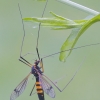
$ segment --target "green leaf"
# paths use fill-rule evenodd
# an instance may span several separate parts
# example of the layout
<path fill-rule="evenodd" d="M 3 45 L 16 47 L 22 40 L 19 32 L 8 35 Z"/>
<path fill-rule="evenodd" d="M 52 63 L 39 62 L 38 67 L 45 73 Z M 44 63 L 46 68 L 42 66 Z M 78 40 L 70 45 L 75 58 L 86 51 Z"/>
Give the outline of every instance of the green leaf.
<path fill-rule="evenodd" d="M 51 14 L 55 17 L 62 20 L 66 20 L 67 19 L 54 13 L 50 11 L 50 15 Z"/>
<path fill-rule="evenodd" d="M 79 23 L 84 23 L 88 21 L 89 20 L 74 20 L 74 22 Z"/>
<path fill-rule="evenodd" d="M 52 25 L 57 26 L 61 26 L 74 25 L 78 25 L 78 24 L 72 21 L 68 20 L 62 20 L 55 18 L 41 18 L 34 17 L 30 18 L 23 18 L 24 21 L 37 22 L 39 22 L 43 24 L 43 25 L 47 25 L 54 26 Z"/>
<path fill-rule="evenodd" d="M 50 27 L 55 30 L 60 29 L 58 30 L 62 29 L 60 30 L 65 29 L 75 28 L 81 26 L 86 22 L 89 20 L 71 20 L 67 18 L 65 18 L 56 14 L 52 12 L 49 12 L 55 17 L 53 18 L 43 18 L 33 17 L 29 18 L 31 17 L 27 18 L 23 18 L 24 21 L 37 22 L 39 23 L 40 22 L 42 26 L 46 26 Z"/>
<path fill-rule="evenodd" d="M 65 62 L 67 58 L 70 54 L 71 53 L 73 48 L 81 35 L 85 32 L 84 31 L 94 23 L 98 21 L 100 21 L 100 14 L 96 16 L 95 16 L 86 22 L 83 26 L 73 29 L 71 34 L 69 36 L 64 43 L 61 48 L 61 52 L 59 57 L 60 61 L 61 61 Z M 62 51 L 66 51 L 67 52 L 64 52 Z M 71 50 L 69 50 L 70 48 Z M 67 51 L 67 50 L 68 50 L 69 51 Z"/>

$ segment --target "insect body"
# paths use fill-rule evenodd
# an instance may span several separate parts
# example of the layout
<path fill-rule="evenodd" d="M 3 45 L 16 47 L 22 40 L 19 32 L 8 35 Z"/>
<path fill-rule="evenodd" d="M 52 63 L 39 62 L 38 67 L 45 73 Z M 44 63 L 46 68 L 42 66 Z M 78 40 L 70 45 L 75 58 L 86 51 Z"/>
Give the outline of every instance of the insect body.
<path fill-rule="evenodd" d="M 36 79 L 36 86 L 37 92 L 39 99 L 40 100 L 44 100 L 44 90 L 45 92 L 45 93 L 49 95 L 50 97 L 54 98 L 55 97 L 55 93 L 53 88 L 50 84 L 43 76 L 43 71 L 41 71 L 39 67 L 38 68 L 37 63 L 39 63 L 39 61 L 36 61 L 34 65 L 34 67 L 33 65 L 31 72 L 32 70 L 32 75 L 33 73 Z M 43 69 L 43 66 L 42 67 Z"/>
<path fill-rule="evenodd" d="M 44 90 L 46 94 L 47 93 L 50 97 L 54 98 L 55 97 L 55 93 L 53 88 L 50 84 L 48 81 L 47 83 L 47 81 L 43 76 L 43 71 L 41 71 L 39 66 L 38 65 L 39 61 L 35 61 L 34 65 L 31 67 L 31 71 L 28 75 L 27 77 L 26 75 L 26 78 L 16 87 L 11 95 L 10 100 L 14 100 L 19 96 L 22 94 L 26 87 L 28 82 L 28 79 L 31 74 L 33 74 L 35 76 L 36 82 L 30 94 L 31 96 L 33 91 L 33 90 L 36 84 L 36 87 L 39 100 L 44 100 Z"/>
<path fill-rule="evenodd" d="M 44 100 L 44 92 L 40 81 L 39 74 L 42 75 L 42 71 L 40 69 L 38 65 L 39 61 L 36 61 L 32 67 L 31 69 L 31 73 L 35 76 L 36 80 L 36 87 L 39 100 Z"/>

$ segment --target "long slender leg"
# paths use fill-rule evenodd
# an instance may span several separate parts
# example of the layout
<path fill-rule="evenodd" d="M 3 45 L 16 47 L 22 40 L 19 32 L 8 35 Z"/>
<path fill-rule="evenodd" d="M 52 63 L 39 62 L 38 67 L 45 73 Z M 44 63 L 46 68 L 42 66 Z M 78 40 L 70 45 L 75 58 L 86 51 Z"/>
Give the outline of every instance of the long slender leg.
<path fill-rule="evenodd" d="M 32 67 L 32 65 L 30 65 L 27 63 L 20 59 L 18 60 L 30 67 Z"/>
<path fill-rule="evenodd" d="M 25 54 L 21 57 L 24 57 L 30 55 L 37 55 L 37 54 L 33 52 L 29 52 Z M 46 56 L 47 55 L 41 54 L 38 55 Z"/>
<path fill-rule="evenodd" d="M 22 41 L 21 49 L 20 54 L 20 59 L 22 59 L 29 64 L 31 65 L 33 65 L 29 63 L 31 62 L 29 62 L 24 58 L 22 56 L 22 49 L 24 41 L 25 36 L 25 32 L 23 20 L 22 21 L 23 29 L 24 33 Z M 40 60 L 40 58 L 38 48 L 38 43 L 39 37 L 40 27 L 41 23 L 40 22 L 39 27 L 38 33 L 37 42 L 36 49 L 39 60 Z M 47 4 L 48 0 L 47 1 L 44 8 L 42 15 L 42 17 L 43 17 Z M 22 20 L 22 16 L 19 4 L 18 5 L 21 17 Z"/>
<path fill-rule="evenodd" d="M 58 82 L 59 81 L 66 77 L 68 75 L 65 75 L 53 81 L 56 85 Z"/>
<path fill-rule="evenodd" d="M 24 35 L 23 36 L 21 48 L 20 53 L 20 59 L 24 60 L 24 61 L 30 65 L 33 65 L 31 63 L 26 60 L 26 59 L 22 57 L 22 50 L 24 41 L 25 35 L 24 23 L 23 23 L 21 10 L 20 9 L 19 3 L 18 2 L 18 6 L 21 18 L 22 22 L 23 29 Z"/>
<path fill-rule="evenodd" d="M 43 62 L 41 58 L 40 65 L 40 69 L 41 67 L 43 74 L 44 72 Z"/>
<path fill-rule="evenodd" d="M 43 76 L 45 76 L 57 89 L 61 92 L 69 85 L 76 75 L 79 70 L 82 66 L 86 57 L 85 57 L 81 63 L 76 71 L 73 76 L 65 86 L 62 90 L 51 80 L 45 75 L 43 73 Z"/>
<path fill-rule="evenodd" d="M 22 59 L 28 63 L 28 64 L 32 66 L 32 64 L 27 61 L 27 60 L 22 57 L 19 57 Z"/>
<path fill-rule="evenodd" d="M 40 60 L 40 57 L 38 49 L 38 45 L 39 39 L 40 29 L 41 23 L 39 23 L 39 27 L 38 32 L 37 42 L 36 49 L 39 60 Z M 44 14 L 48 1 L 49 0 L 46 0 L 46 3 L 41 17 L 42 18 Z"/>
<path fill-rule="evenodd" d="M 25 56 L 32 55 L 36 55 L 38 54 L 33 52 L 29 52 L 25 54 L 22 56 L 24 59 Z M 33 60 L 36 60 L 36 58 L 32 59 L 31 58 L 31 62 Z M 45 56 L 47 55 L 41 54 L 38 55 Z M 53 57 L 52 55 L 51 57 Z"/>
<path fill-rule="evenodd" d="M 92 44 L 89 44 L 77 47 L 70 49 L 66 49 L 66 50 L 54 53 L 43 57 L 41 58 L 43 59 L 53 56 L 60 53 L 65 52 L 72 50 L 79 49 L 92 46 L 100 45 L 100 42 Z"/>
<path fill-rule="evenodd" d="M 31 96 L 35 86 L 35 83 L 31 91 L 30 96 Z"/>

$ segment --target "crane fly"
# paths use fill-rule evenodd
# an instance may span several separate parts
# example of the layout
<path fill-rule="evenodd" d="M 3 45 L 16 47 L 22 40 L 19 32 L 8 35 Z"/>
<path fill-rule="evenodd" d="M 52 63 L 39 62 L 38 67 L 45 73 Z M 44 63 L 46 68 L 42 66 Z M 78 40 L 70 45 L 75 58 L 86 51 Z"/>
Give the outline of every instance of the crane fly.
<path fill-rule="evenodd" d="M 22 49 L 25 36 L 25 31 L 24 27 L 23 20 L 22 21 L 23 29 L 24 33 L 22 41 L 21 49 L 20 53 L 20 57 L 19 61 L 20 61 L 30 67 L 31 69 L 30 73 L 25 77 L 13 91 L 10 97 L 10 100 L 14 100 L 23 93 L 28 83 L 28 80 L 31 74 L 33 74 L 34 75 L 36 80 L 35 84 L 34 84 L 32 89 L 30 93 L 30 97 L 31 96 L 34 89 L 36 86 L 37 93 L 39 100 L 45 100 L 44 96 L 44 92 L 49 96 L 52 98 L 55 98 L 55 93 L 54 89 L 51 84 L 51 83 L 61 92 L 65 89 L 74 78 L 81 66 L 83 62 L 82 60 L 82 62 L 79 66 L 78 68 L 71 79 L 69 81 L 62 90 L 56 85 L 56 83 L 51 80 L 45 75 L 43 74 L 44 72 L 43 63 L 43 59 L 54 55 L 58 54 L 62 52 L 65 52 L 71 50 L 71 49 L 67 50 L 54 53 L 47 56 L 45 56 L 41 58 L 40 57 L 38 49 L 38 46 L 39 34 L 41 22 L 39 25 L 38 33 L 37 42 L 36 48 L 38 59 L 39 60 L 35 60 L 34 64 L 32 64 L 23 57 L 21 53 L 22 53 Z M 100 43 L 95 43 L 97 44 L 92 44 L 79 47 L 75 48 L 73 48 L 73 49 L 82 48 L 87 46 L 96 45 L 100 44 Z M 47 0 L 43 11 L 42 17 L 43 17 L 45 9 L 47 5 L 48 0 Z M 21 17 L 22 20 L 22 16 L 19 4 L 18 5 Z M 28 52 L 26 55 L 29 54 Z M 40 65 L 40 66 L 37 65 L 41 64 Z"/>

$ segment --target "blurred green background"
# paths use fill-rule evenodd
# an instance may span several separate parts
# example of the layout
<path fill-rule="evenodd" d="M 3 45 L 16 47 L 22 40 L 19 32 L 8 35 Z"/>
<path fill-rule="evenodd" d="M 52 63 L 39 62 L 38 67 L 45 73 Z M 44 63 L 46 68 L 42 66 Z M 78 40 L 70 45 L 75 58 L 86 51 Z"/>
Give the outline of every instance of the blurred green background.
<path fill-rule="evenodd" d="M 19 11 L 18 6 L 18 2 L 19 2 L 23 17 L 40 17 L 42 13 L 45 2 L 38 2 L 35 0 L 0 0 L 0 54 L 0 100 L 9 100 L 11 94 L 13 90 L 23 79 L 30 72 L 30 68 L 25 65 L 18 60 L 20 55 L 20 49 L 22 40 L 23 32 L 21 20 Z M 44 59 L 44 63 L 45 73 L 51 80 L 54 80 L 61 77 L 61 76 L 68 75 L 63 80 L 59 81 L 58 86 L 62 89 L 67 82 L 68 82 L 75 72 L 85 56 L 86 56 L 86 59 L 84 63 L 74 79 L 62 93 L 61 93 L 54 87 L 56 94 L 56 98 L 53 99 L 56 100 L 100 100 L 100 49 L 100 45 L 96 45 L 98 46 L 94 46 L 73 50 L 71 54 L 68 58 L 65 64 L 59 61 L 59 55 L 58 55 Z M 41 57 L 54 53 L 59 51 L 61 46 L 68 36 L 70 34 L 71 30 L 64 30 L 56 31 L 52 30 L 49 28 L 41 27 L 40 33 L 39 44 L 39 52 Z M 57 0 L 49 0 L 44 16 L 47 17 L 52 17 L 49 13 L 49 11 L 52 11 L 57 14 L 66 17 L 70 19 L 83 19 L 87 16 L 89 15 L 89 14 L 56 1 Z M 25 27 L 26 35 L 22 53 L 22 55 L 26 54 L 27 52 L 31 52 L 35 54 L 33 55 L 29 55 L 25 58 L 32 63 L 34 63 L 34 59 L 38 58 L 37 57 L 36 52 L 36 39 L 37 39 L 38 24 L 24 23 Z M 79 39 L 76 45 L 74 46 L 76 47 L 88 44 L 96 43 L 100 42 L 100 23 L 98 22 L 94 24 L 89 28 L 84 33 Z M 38 98 L 36 94 L 30 97 L 29 95 L 32 87 L 35 82 L 35 78 L 33 81 L 32 79 L 33 75 L 29 78 L 29 82 L 25 91 L 21 96 L 16 99 L 19 100 L 38 100 Z M 93 0 L 95 1 L 87 0 L 71 0 L 73 1 L 93 9 L 97 11 L 100 11 L 100 0 Z M 53 98 L 51 98 L 45 94 L 45 100 L 50 100 Z M 33 27 L 37 27 L 37 28 L 31 28 Z M 36 91 L 35 89 L 34 92 Z"/>

